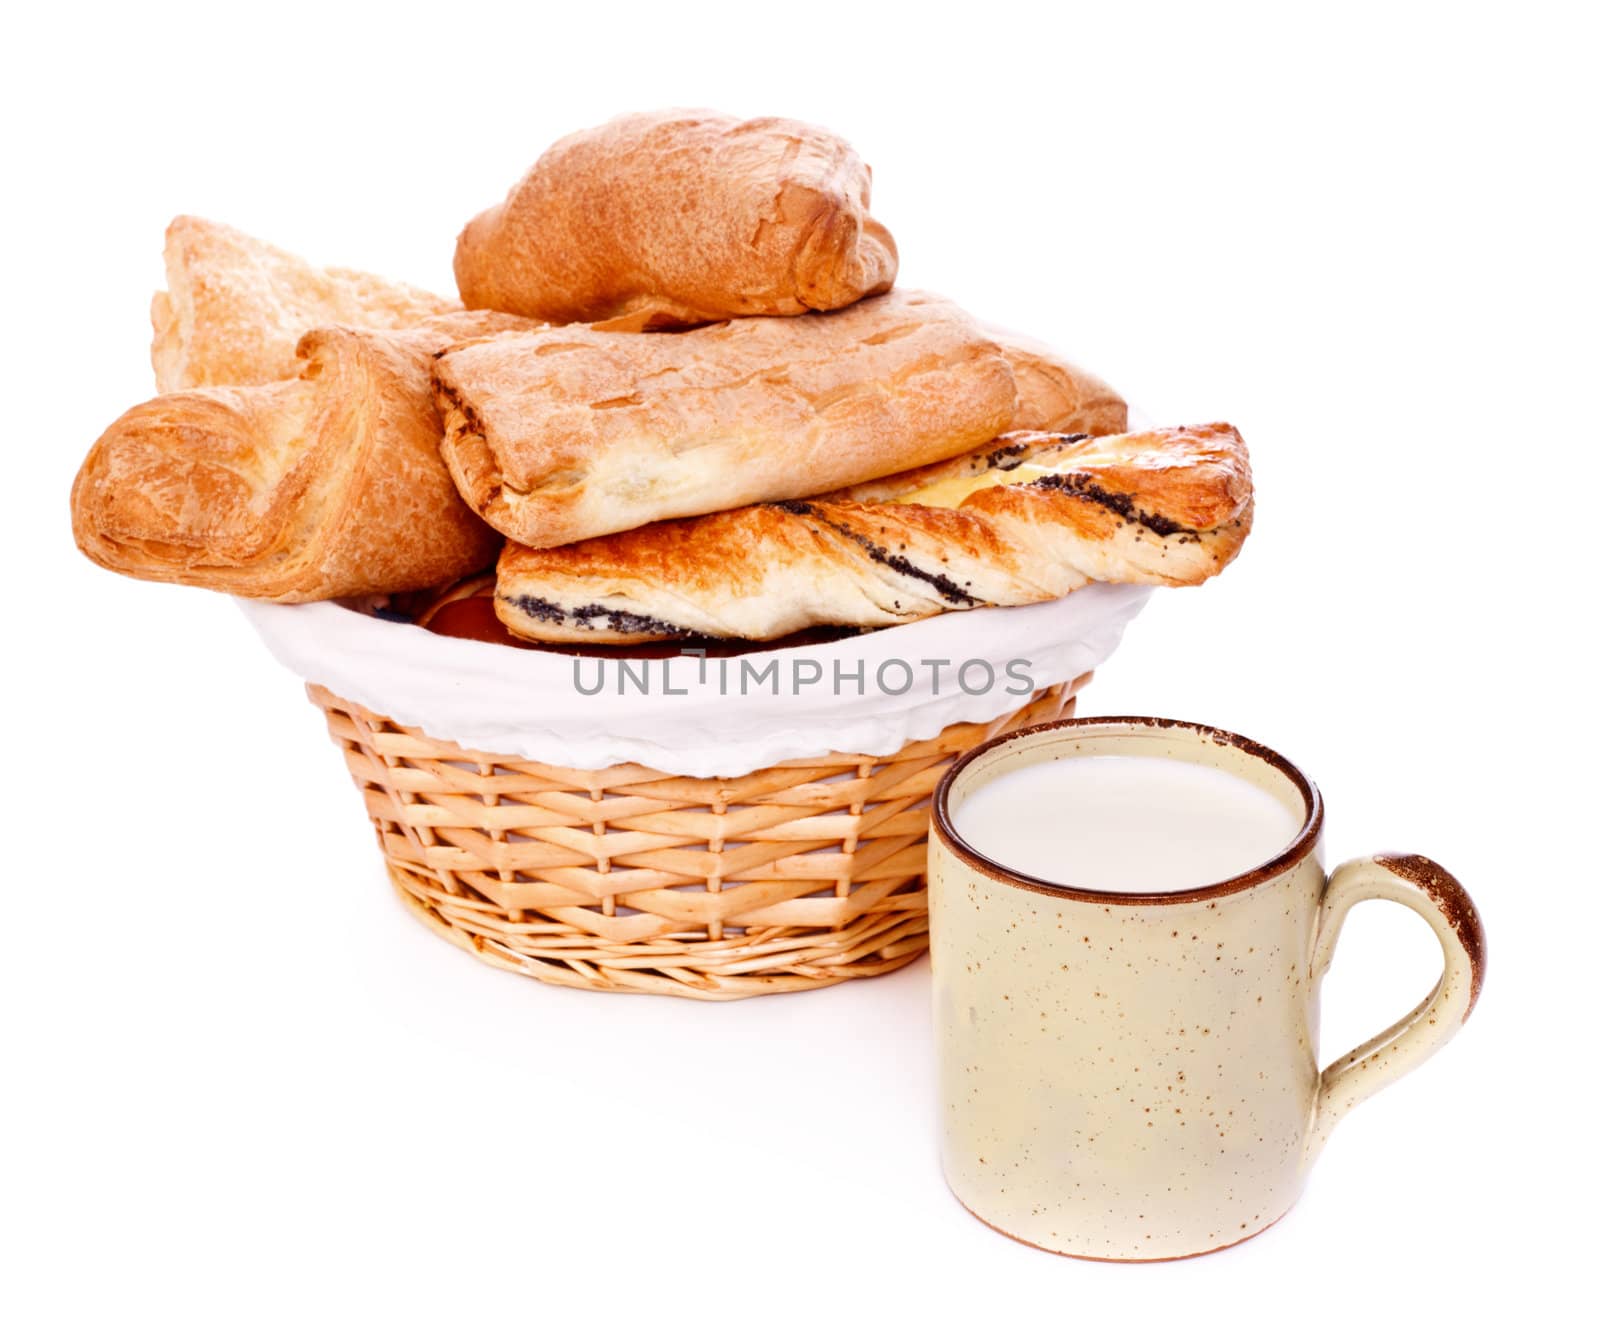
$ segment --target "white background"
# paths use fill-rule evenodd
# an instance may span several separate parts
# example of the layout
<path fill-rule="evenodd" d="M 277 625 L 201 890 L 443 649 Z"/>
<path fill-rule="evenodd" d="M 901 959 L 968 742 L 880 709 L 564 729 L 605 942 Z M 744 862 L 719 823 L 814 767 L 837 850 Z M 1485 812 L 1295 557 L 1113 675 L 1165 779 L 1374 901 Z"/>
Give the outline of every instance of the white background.
<path fill-rule="evenodd" d="M 17 1340 L 895 1338 L 1012 1332 L 1093 1338 L 1538 1337 L 1584 1302 L 1596 1209 L 1591 1012 L 1597 963 L 1591 541 L 1596 497 L 1594 65 L 1579 6 L 1267 8 L 1223 14 L 1096 5 L 906 7 L 747 4 L 382 8 L 354 17 L 334 6 L 32 7 L 9 21 L 5 86 L 8 658 L 5 881 L 0 1331 Z M 723 1006 L 561 992 L 490 971 L 428 934 L 392 901 L 357 796 L 298 685 L 269 661 L 227 599 L 101 573 L 71 549 L 67 486 L 97 432 L 152 388 L 145 352 L 163 225 L 179 211 L 213 216 L 307 255 L 448 289 L 453 236 L 555 137 L 627 109 L 686 103 L 815 119 L 847 134 L 876 168 L 876 208 L 900 241 L 903 279 L 1058 343 L 1162 420 L 1232 419 L 1253 447 L 1260 504 L 1255 534 L 1231 571 L 1202 590 L 1157 595 L 1082 706 L 1196 718 L 1256 735 L 1306 766 L 1328 796 L 1330 857 L 1404 846 L 1445 861 L 1481 900 L 1491 963 L 1481 1010 L 1451 1047 L 1342 1125 L 1288 1220 L 1240 1250 L 1179 1265 L 1119 1268 L 1057 1259 L 993 1236 L 951 1201 L 936 1170 L 925 967 L 850 988 Z M 1328 1057 L 1400 1014 L 1431 984 L 1439 955 L 1419 921 L 1368 905 L 1354 918 L 1324 996 Z"/>

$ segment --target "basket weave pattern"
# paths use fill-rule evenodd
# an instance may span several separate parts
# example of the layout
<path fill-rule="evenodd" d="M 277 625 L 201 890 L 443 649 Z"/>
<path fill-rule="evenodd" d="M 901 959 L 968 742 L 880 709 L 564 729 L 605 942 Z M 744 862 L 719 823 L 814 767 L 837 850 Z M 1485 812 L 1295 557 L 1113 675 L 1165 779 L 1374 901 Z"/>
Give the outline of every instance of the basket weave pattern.
<path fill-rule="evenodd" d="M 1021 709 L 985 724 L 958 724 L 885 757 L 839 754 L 789 762 L 734 778 L 698 779 L 629 764 L 589 771 L 550 766 L 437 740 L 311 685 L 373 821 L 392 881 L 405 903 L 437 932 L 495 966 L 559 985 L 717 1000 L 806 989 L 896 970 L 927 948 L 925 869 L 929 798 L 942 772 L 961 752 L 1009 728 L 1069 716 L 1086 677 L 1045 689 Z"/>

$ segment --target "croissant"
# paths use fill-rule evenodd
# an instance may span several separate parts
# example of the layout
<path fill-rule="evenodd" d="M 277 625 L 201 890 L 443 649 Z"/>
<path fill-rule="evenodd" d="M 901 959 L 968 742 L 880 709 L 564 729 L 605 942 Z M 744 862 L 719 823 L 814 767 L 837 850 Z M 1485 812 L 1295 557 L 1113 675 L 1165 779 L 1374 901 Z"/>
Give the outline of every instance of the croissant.
<path fill-rule="evenodd" d="M 446 341 L 529 325 L 521 319 L 489 313 L 456 313 L 391 333 L 332 327 L 310 331 L 298 343 L 299 376 L 255 386 L 208 387 L 163 395 L 130 410 L 107 429 L 88 454 L 72 489 L 73 528 L 78 547 L 93 561 L 124 574 L 284 602 L 407 590 L 453 580 L 491 563 L 500 540 L 460 499 L 438 454 L 440 426 L 429 389 L 430 352 Z"/>
<path fill-rule="evenodd" d="M 291 254 L 224 225 L 182 215 L 168 226 L 164 256 L 169 290 L 155 293 L 152 303 L 152 362 L 159 392 L 214 385 L 250 385 L 295 377 L 297 342 L 312 328 L 340 325 L 381 329 L 409 326 L 425 318 L 459 308 L 455 302 L 362 272 L 341 268 L 320 269 Z"/>
<path fill-rule="evenodd" d="M 882 627 L 946 611 L 989 605 L 1023 605 L 1057 598 L 1093 580 L 1181 586 L 1198 583 L 1218 572 L 1238 553 L 1253 517 L 1248 451 L 1234 428 L 1219 424 L 1099 437 L 1020 432 L 1002 436 L 982 450 L 898 478 L 893 499 L 879 499 L 884 482 L 820 499 L 753 506 L 545 550 L 507 543 L 498 566 L 494 609 L 510 631 L 528 640 L 625 644 L 658 639 L 771 639 L 815 625 Z"/>
<path fill-rule="evenodd" d="M 454 263 L 458 287 L 467 305 L 512 312 L 557 323 L 603 322 L 615 329 L 637 331 L 750 315 L 788 315 L 836 309 L 891 287 L 898 267 L 894 241 L 869 213 L 871 172 L 845 141 L 819 128 L 776 117 L 744 121 L 710 112 L 668 111 L 629 115 L 564 138 L 551 147 L 502 202 L 472 219 L 459 237 Z"/>
<path fill-rule="evenodd" d="M 1015 381 L 1006 359 L 966 313 L 945 299 L 896 290 L 834 313 L 785 318 L 744 318 L 680 333 L 615 333 L 577 325 L 498 337 L 444 350 L 436 360 L 435 384 L 444 426 L 443 456 L 466 502 L 501 532 L 530 546 L 550 546 L 632 528 L 658 519 L 702 514 L 759 501 L 801 497 L 940 459 L 981 444 L 1012 426 L 1017 407 Z"/>

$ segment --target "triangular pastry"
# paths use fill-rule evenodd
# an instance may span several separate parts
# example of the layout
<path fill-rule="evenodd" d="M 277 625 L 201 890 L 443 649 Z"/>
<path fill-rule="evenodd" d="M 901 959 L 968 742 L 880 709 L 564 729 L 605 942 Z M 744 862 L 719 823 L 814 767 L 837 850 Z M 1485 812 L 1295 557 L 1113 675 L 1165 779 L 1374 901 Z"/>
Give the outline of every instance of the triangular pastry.
<path fill-rule="evenodd" d="M 338 325 L 376 329 L 400 328 L 460 307 L 456 302 L 357 270 L 315 267 L 297 256 L 227 226 L 191 216 L 179 216 L 168 226 L 164 255 L 168 289 L 155 293 L 151 308 L 153 333 L 151 357 L 159 392 L 168 392 L 202 386 L 253 385 L 296 376 L 296 344 L 309 329 Z"/>

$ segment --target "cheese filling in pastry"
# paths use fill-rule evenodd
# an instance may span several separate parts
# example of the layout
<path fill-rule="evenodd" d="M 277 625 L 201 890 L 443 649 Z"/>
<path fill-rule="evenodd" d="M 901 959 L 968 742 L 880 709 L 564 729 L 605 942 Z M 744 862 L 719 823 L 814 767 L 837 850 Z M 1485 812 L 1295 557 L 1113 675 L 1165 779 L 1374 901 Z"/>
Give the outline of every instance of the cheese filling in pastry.
<path fill-rule="evenodd" d="M 1026 484 L 1056 473 L 1058 469 L 1031 462 L 1022 462 L 1008 468 L 996 467 L 971 477 L 954 477 L 930 483 L 893 498 L 895 504 L 919 504 L 933 507 L 956 508 L 979 491 L 997 486 Z"/>

